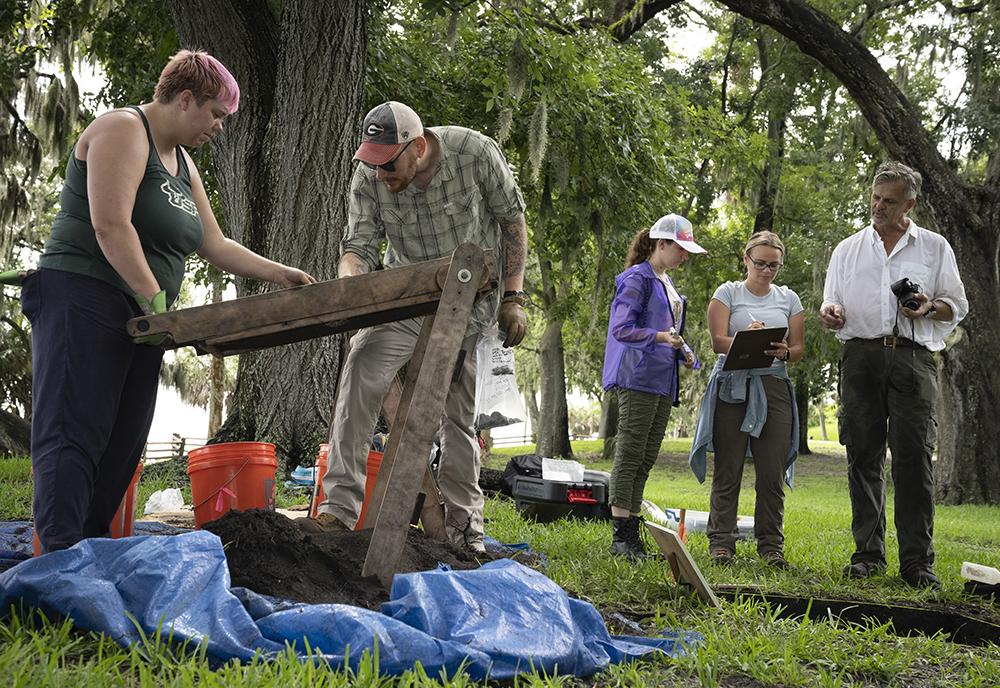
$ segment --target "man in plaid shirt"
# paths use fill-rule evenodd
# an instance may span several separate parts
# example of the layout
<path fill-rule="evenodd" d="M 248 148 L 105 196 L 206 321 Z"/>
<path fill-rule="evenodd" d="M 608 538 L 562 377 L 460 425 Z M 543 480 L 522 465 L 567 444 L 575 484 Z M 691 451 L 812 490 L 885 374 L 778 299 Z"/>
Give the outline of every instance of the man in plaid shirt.
<path fill-rule="evenodd" d="M 424 129 L 417 114 L 404 104 L 390 100 L 369 111 L 363 123 L 363 141 L 354 158 L 360 161 L 351 182 L 348 225 L 341 246 L 338 276 L 365 274 L 382 263 L 387 268 L 449 256 L 460 243 L 471 242 L 492 253 L 500 269 L 504 290 L 480 301 L 473 311 L 463 344 L 462 371 L 450 386 L 440 430 L 441 454 L 437 481 L 445 502 L 447 538 L 454 544 L 483 552 L 483 495 L 478 483 L 481 457 L 473 426 L 476 371 L 475 348 L 482 331 L 497 321 L 505 337 L 504 346 L 516 346 L 526 332 L 523 280 L 527 243 L 523 196 L 499 147 L 491 138 L 466 128 L 447 126 Z M 357 524 L 364 497 L 369 440 L 385 393 L 399 369 L 410 359 L 423 319 L 419 318 L 365 328 L 354 335 L 341 378 L 330 442 L 330 463 L 322 484 L 328 499 L 320 505 L 316 521 L 303 521 L 308 530 L 323 531 L 352 528 Z"/>

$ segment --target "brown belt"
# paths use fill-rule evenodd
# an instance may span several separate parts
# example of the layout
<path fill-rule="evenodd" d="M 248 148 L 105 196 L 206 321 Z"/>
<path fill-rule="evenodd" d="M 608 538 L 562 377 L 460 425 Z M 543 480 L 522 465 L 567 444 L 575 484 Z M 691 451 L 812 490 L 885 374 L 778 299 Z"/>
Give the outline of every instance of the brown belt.
<path fill-rule="evenodd" d="M 847 341 L 861 344 L 876 345 L 886 348 L 906 347 L 923 349 L 927 347 L 908 338 L 890 335 L 872 339 L 854 338 Z"/>

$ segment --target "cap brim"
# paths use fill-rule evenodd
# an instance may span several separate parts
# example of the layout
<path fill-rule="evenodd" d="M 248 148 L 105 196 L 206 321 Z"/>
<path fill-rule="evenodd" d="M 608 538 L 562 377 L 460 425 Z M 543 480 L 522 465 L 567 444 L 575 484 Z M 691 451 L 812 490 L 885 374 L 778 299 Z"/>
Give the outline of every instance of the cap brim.
<path fill-rule="evenodd" d="M 402 149 L 407 144 L 378 144 L 370 142 L 364 142 L 359 147 L 354 155 L 354 159 L 376 166 L 385 164 L 394 158 Z"/>
<path fill-rule="evenodd" d="M 674 239 L 675 242 L 689 253 L 696 254 L 706 254 L 707 250 L 703 248 L 695 242 L 676 239 Z"/>

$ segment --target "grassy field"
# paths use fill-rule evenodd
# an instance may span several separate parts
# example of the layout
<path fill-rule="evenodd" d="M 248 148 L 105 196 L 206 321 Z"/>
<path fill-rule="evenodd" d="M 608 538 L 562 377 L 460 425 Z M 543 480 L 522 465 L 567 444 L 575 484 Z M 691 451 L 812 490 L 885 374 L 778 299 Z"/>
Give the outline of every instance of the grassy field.
<path fill-rule="evenodd" d="M 654 633 L 665 627 L 698 630 L 707 643 L 690 657 L 680 660 L 657 659 L 611 669 L 589 680 L 526 675 L 514 685 L 685 686 L 1000 686 L 1000 646 L 970 647 L 949 642 L 943 637 L 898 637 L 888 625 L 853 626 L 833 619 L 821 621 L 781 618 L 779 611 L 753 601 L 724 602 L 720 610 L 705 608 L 683 588 L 676 587 L 663 561 L 624 562 L 605 553 L 610 540 L 610 525 L 574 521 L 540 524 L 523 520 L 508 500 L 492 499 L 487 504 L 488 533 L 505 542 L 525 541 L 549 557 L 547 574 L 575 596 L 594 602 L 611 619 L 628 618 L 612 631 Z M 997 607 L 964 595 L 958 569 L 965 559 L 1000 568 L 1000 507 L 966 506 L 937 508 L 935 540 L 942 591 L 913 591 L 898 579 L 891 495 L 889 501 L 889 574 L 859 583 L 846 581 L 839 575 L 852 550 L 845 458 L 838 444 L 813 441 L 814 455 L 800 459 L 795 489 L 786 500 L 786 554 L 793 567 L 790 572 L 776 572 L 761 564 L 751 543 L 741 543 L 733 566 L 721 567 L 708 563 L 706 536 L 693 532 L 688 539 L 688 549 L 712 585 L 741 584 L 792 595 L 971 608 L 982 616 L 1000 619 Z M 15 686 L 212 686 L 469 685 L 461 676 L 442 682 L 417 668 L 400 678 L 376 680 L 369 662 L 358 674 L 334 673 L 287 656 L 273 662 L 211 670 L 205 657 L 180 652 L 154 636 L 143 646 L 125 650 L 93 634 L 75 632 L 69 624 L 14 618 L 0 622 L 0 684 Z M 667 440 L 647 487 L 646 496 L 661 506 L 708 510 L 710 480 L 700 485 L 686 466 L 687 440 Z M 27 461 L 0 461 L 0 513 L 6 519 L 24 519 L 30 516 L 30 484 Z M 139 508 L 152 491 L 177 482 L 177 473 L 146 471 L 140 486 Z M 574 442 L 577 458 L 590 468 L 611 469 L 600 461 L 601 441 Z M 752 469 L 748 468 L 739 513 L 753 515 Z M 500 469 L 511 455 L 532 451 L 524 447 L 495 450 L 487 465 Z M 300 497 L 284 493 L 278 503 L 294 502 Z"/>

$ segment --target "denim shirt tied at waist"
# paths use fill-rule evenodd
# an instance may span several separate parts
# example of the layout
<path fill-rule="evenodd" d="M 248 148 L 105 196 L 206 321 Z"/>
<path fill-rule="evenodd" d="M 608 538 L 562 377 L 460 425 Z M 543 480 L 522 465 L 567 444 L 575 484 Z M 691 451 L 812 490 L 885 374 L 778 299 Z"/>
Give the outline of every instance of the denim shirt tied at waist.
<path fill-rule="evenodd" d="M 748 403 L 740 430 L 758 439 L 767 419 L 767 397 L 761 378 L 766 375 L 773 375 L 784 380 L 788 386 L 792 408 L 792 422 L 790 447 L 786 463 L 785 480 L 789 487 L 793 487 L 794 465 L 798 452 L 799 421 L 793 386 L 786 370 L 774 370 L 770 368 L 759 368 L 746 370 L 722 371 L 726 355 L 720 355 L 713 369 L 701 404 L 689 461 L 691 469 L 700 482 L 704 482 L 706 476 L 707 452 L 715 450 L 712 441 L 716 399 L 729 403 Z M 752 457 L 749 440 L 745 456 Z"/>

